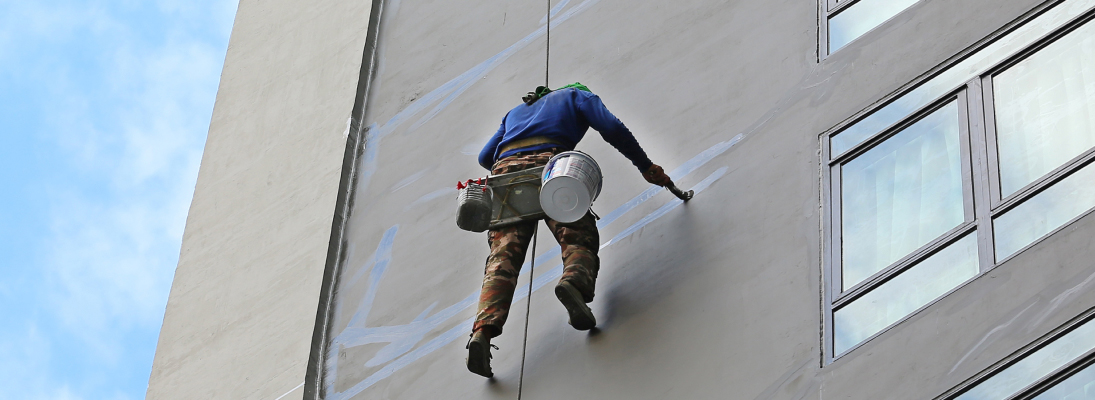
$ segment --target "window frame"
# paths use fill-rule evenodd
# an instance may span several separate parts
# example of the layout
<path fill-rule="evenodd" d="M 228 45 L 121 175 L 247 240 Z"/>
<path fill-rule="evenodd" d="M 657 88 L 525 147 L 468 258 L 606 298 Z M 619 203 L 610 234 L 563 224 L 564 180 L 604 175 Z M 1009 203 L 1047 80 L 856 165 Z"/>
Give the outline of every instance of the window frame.
<path fill-rule="evenodd" d="M 965 393 L 1036 352 L 1051 344 L 1076 329 L 1088 323 L 1095 323 L 1095 308 L 1083 312 L 1078 316 L 1042 336 L 940 395 L 936 399 L 954 400 Z M 1029 400 L 1048 390 L 1086 368 L 1095 364 L 1095 349 L 1090 349 L 1070 363 L 1056 369 L 1037 379 L 1032 383 L 1021 389 L 1015 394 L 1007 398 L 1007 400 Z"/>
<path fill-rule="evenodd" d="M 1047 188 L 1047 181 L 1058 181 L 1076 169 L 1075 165 L 1090 162 L 1095 153 L 1095 148 L 1090 148 L 1042 176 L 1007 196 L 1003 196 L 1000 181 L 999 168 L 989 170 L 991 205 L 994 218 L 1019 204 L 1025 199 Z M 982 74 L 982 92 L 985 116 L 995 115 L 995 108 L 992 82 L 995 77 L 1017 64 L 1031 57 L 1044 48 L 1066 36 L 1095 18 L 1091 12 L 1087 12 L 1029 46 L 1021 50 Z M 996 127 L 994 118 L 985 118 L 985 133 L 988 143 L 998 143 L 996 139 Z M 988 146 L 986 154 L 991 165 L 998 165 L 999 155 L 997 146 Z"/>
<path fill-rule="evenodd" d="M 842 209 L 843 199 L 841 198 L 842 166 L 848 162 L 876 147 L 932 113 L 954 102 L 958 106 L 960 158 L 962 182 L 964 220 L 960 224 L 849 288 L 843 288 L 842 263 L 842 248 L 837 242 L 830 250 L 833 256 L 830 261 L 831 275 L 833 282 L 830 288 L 835 309 L 855 299 L 907 269 L 923 258 L 935 253 L 941 242 L 952 242 L 970 232 L 975 219 L 973 199 L 968 196 L 973 189 L 970 154 L 967 104 L 964 91 L 958 91 L 933 102 L 888 129 L 844 153 L 833 160 L 829 161 L 831 192 L 831 203 L 833 218 L 833 237 L 842 237 Z"/>
<path fill-rule="evenodd" d="M 1095 24 L 1095 7 L 1080 13 L 1046 34 L 896 122 L 833 158 L 831 150 L 832 137 L 915 89 L 962 60 L 1061 2 L 1050 1 L 989 39 L 934 69 L 917 80 L 820 135 L 823 248 L 822 288 L 823 302 L 822 367 L 826 366 L 878 337 L 987 272 L 1021 254 L 1095 211 L 1091 208 L 1014 252 L 998 260 L 995 251 L 995 233 L 993 228 L 994 220 L 1088 165 L 1095 168 L 1095 147 L 1087 150 L 1008 196 L 1002 197 L 1000 186 L 992 78 L 1088 23 Z M 958 109 L 965 221 L 849 288 L 843 288 L 842 264 L 841 166 L 867 152 L 951 101 L 957 101 Z M 833 321 L 835 312 L 974 231 L 977 236 L 979 273 L 839 354 L 835 354 Z M 841 0 L 842 8 L 854 3 L 858 0 Z"/>
<path fill-rule="evenodd" d="M 1039 380 L 1008 400 L 1029 400 L 1035 398 L 1039 395 L 1053 388 L 1058 384 L 1089 367 L 1095 364 L 1095 348 L 1087 352 L 1075 362 L 1069 365 L 1062 367 Z"/>
<path fill-rule="evenodd" d="M 829 27 L 830 19 L 840 13 L 864 0 L 818 0 L 819 20 L 818 61 L 823 60 L 835 52 L 829 51 Z M 849 42 L 849 45 L 859 39 L 858 38 L 866 35 L 876 30 L 882 25 L 897 16 L 895 15 L 889 18 L 868 30 L 861 35 Z M 900 13 L 919 4 L 922 0 L 917 0 L 914 4 L 898 13 Z"/>

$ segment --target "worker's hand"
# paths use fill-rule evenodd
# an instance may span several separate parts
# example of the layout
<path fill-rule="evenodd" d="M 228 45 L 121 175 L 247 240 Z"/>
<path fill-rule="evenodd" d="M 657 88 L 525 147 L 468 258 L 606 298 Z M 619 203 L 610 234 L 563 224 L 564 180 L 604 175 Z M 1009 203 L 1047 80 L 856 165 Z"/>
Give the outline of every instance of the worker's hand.
<path fill-rule="evenodd" d="M 653 163 L 642 175 L 647 182 L 660 186 L 666 186 L 672 183 L 671 178 L 665 174 L 663 168 Z"/>

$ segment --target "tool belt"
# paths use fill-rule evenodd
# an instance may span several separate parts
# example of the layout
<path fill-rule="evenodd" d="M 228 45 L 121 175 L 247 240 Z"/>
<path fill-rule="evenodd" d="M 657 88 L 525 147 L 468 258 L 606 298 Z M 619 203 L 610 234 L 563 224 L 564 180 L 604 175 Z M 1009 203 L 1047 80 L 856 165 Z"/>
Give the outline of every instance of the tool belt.
<path fill-rule="evenodd" d="M 560 142 L 543 136 L 536 136 L 523 139 L 520 139 L 509 143 L 501 148 L 498 154 L 503 154 L 510 151 L 546 144 L 563 145 Z"/>
<path fill-rule="evenodd" d="M 457 183 L 459 193 L 457 199 L 457 224 L 461 229 L 474 232 L 480 232 L 490 229 L 497 229 L 526 221 L 533 221 L 545 218 L 546 214 L 540 206 L 539 196 L 544 165 L 523 170 Z"/>
<path fill-rule="evenodd" d="M 544 219 L 546 215 L 540 205 L 539 196 L 542 174 L 545 167 L 541 166 L 505 174 L 490 176 L 487 183 L 493 194 L 489 229 L 497 229 L 525 221 Z"/>

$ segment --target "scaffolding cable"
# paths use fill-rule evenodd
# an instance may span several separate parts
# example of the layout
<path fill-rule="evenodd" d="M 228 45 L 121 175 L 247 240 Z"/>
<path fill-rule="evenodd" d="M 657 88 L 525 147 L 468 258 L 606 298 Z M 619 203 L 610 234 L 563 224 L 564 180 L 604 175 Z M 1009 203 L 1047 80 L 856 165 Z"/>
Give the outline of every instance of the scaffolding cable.
<path fill-rule="evenodd" d="M 534 230 L 533 235 L 532 250 L 530 254 L 529 287 L 527 297 L 526 317 L 520 370 L 518 392 L 518 400 L 522 400 L 524 370 L 526 357 L 530 314 L 531 314 L 531 302 L 533 290 L 535 260 L 536 256 L 536 249 L 538 229 L 538 221 L 534 221 Z"/>
<path fill-rule="evenodd" d="M 529 281 L 527 297 L 526 316 L 523 341 L 520 372 L 519 376 L 518 393 L 517 399 L 521 400 L 523 395 L 523 382 L 527 351 L 527 347 L 530 317 L 531 315 L 531 304 L 535 274 L 536 249 L 538 236 L 538 221 L 534 221 L 532 248 L 528 256 L 530 259 L 529 268 Z M 546 32 L 545 55 L 545 88 L 550 87 L 550 42 L 551 20 L 551 0 L 546 0 Z"/>
<path fill-rule="evenodd" d="M 545 63 L 545 87 L 550 89 L 549 80 L 550 54 L 550 41 L 551 19 L 551 0 L 547 0 L 547 6 L 546 43 L 545 48 L 546 52 Z"/>

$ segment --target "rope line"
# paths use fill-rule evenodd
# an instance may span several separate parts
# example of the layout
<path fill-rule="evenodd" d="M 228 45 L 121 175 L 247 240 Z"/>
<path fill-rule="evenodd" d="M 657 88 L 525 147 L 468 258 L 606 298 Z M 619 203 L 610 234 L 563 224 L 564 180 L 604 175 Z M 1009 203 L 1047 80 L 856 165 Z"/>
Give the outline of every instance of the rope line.
<path fill-rule="evenodd" d="M 522 400 L 523 390 L 523 382 L 527 351 L 528 332 L 531 313 L 531 301 L 533 293 L 533 289 L 537 240 L 538 234 L 538 219 L 534 224 L 533 240 L 532 244 L 529 275 L 529 282 L 527 298 L 526 316 L 522 350 L 521 363 L 518 390 L 518 400 Z M 545 54 L 545 87 L 550 87 L 550 41 L 551 19 L 551 0 L 547 0 L 547 16 Z"/>
<path fill-rule="evenodd" d="M 531 256 L 529 276 L 529 288 L 527 298 L 526 318 L 524 335 L 522 352 L 520 373 L 518 391 L 518 400 L 522 400 L 524 370 L 526 357 L 529 322 L 531 311 L 531 301 L 533 292 L 534 272 L 536 253 L 536 248 L 538 232 L 538 219 L 534 224 L 534 231 Z"/>
<path fill-rule="evenodd" d="M 547 13 L 546 40 L 545 75 L 545 87 L 550 87 L 549 82 L 550 51 L 550 41 L 551 19 L 551 0 L 547 0 Z"/>

